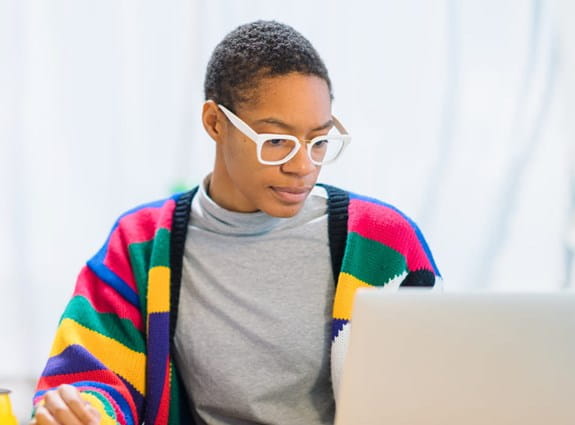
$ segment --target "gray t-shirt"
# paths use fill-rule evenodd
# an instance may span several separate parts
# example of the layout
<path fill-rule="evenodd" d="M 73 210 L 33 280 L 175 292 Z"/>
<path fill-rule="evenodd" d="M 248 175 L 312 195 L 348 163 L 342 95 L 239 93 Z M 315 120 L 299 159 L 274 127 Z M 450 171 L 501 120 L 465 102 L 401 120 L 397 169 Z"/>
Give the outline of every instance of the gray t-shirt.
<path fill-rule="evenodd" d="M 334 280 L 331 268 L 327 228 L 326 190 L 318 187 L 311 194 L 298 214 L 290 218 L 274 218 L 262 212 L 240 213 L 225 210 L 213 202 L 201 187 L 193 201 L 183 264 L 183 274 L 175 339 L 176 359 L 199 423 L 224 425 L 283 424 L 333 424 L 335 407 L 330 376 L 330 333 Z"/>

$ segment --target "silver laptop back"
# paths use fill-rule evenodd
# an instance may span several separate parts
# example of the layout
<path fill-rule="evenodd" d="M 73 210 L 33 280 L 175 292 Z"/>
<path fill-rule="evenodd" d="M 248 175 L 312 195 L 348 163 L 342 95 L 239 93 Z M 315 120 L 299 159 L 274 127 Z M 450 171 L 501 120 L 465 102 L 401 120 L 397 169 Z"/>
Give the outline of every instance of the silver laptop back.
<path fill-rule="evenodd" d="M 543 425 L 575 425 L 575 293 L 441 293 L 425 291 L 402 291 L 394 293 L 378 290 L 359 290 L 355 301 L 349 350 L 345 360 L 337 406 L 336 425 Z"/>

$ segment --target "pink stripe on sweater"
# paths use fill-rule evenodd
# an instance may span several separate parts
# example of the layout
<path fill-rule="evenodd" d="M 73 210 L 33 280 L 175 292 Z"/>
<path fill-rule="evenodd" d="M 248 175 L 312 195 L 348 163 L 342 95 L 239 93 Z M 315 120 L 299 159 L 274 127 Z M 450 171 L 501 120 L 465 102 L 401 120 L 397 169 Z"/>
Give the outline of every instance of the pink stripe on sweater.
<path fill-rule="evenodd" d="M 100 313 L 113 313 L 124 319 L 130 320 L 138 330 L 144 332 L 144 327 L 142 318 L 136 307 L 129 303 L 112 288 L 98 278 L 88 267 L 84 267 L 79 275 L 73 296 L 80 295 L 87 298 L 96 311 Z"/>
<path fill-rule="evenodd" d="M 111 234 L 109 238 L 104 264 L 135 291 L 137 292 L 135 280 L 130 262 L 129 254 L 127 250 L 128 245 L 152 240 L 159 229 L 162 228 L 170 230 L 172 223 L 172 215 L 175 204 L 174 199 L 169 199 L 165 203 L 158 207 L 146 207 L 138 210 L 121 218 L 118 224 Z"/>
<path fill-rule="evenodd" d="M 359 234 L 365 238 L 373 240 L 397 251 L 405 257 L 409 271 L 413 271 L 425 269 L 433 272 L 434 268 L 429 260 L 413 227 L 401 214 L 389 207 L 358 199 L 350 199 L 348 225 L 349 231 Z"/>

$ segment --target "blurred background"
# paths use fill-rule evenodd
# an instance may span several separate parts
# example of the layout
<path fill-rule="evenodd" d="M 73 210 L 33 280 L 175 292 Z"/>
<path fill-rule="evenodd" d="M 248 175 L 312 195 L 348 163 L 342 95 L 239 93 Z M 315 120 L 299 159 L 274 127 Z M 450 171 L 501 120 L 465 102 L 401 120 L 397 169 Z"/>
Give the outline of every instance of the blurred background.
<path fill-rule="evenodd" d="M 573 285 L 573 254 L 575 247 L 575 121 L 569 114 L 575 107 L 575 3 L 567 0 L 330 0 L 177 0 L 167 1 L 117 0 L 82 1 L 0 0 L 0 387 L 13 388 L 12 401 L 22 422 L 28 417 L 34 383 L 43 368 L 60 314 L 71 294 L 78 269 L 102 244 L 118 214 L 136 205 L 196 185 L 212 168 L 213 144 L 200 125 L 204 71 L 211 51 L 224 35 L 238 25 L 257 19 L 276 19 L 292 25 L 310 39 L 325 60 L 335 89 L 334 112 L 352 134 L 354 140 L 341 161 L 324 169 L 320 180 L 393 203 L 418 222 L 435 256 L 448 290 L 544 291 L 566 289 Z"/>

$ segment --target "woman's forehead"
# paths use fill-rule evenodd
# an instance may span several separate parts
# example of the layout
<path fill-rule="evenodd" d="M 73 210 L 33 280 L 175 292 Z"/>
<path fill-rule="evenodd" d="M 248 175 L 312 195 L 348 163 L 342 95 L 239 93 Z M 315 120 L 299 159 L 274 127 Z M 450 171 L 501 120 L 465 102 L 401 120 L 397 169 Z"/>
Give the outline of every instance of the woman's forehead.
<path fill-rule="evenodd" d="M 299 122 L 305 122 L 309 125 L 321 126 L 331 119 L 331 97 L 327 83 L 319 77 L 312 75 L 297 74 L 293 73 L 282 76 L 263 78 L 253 91 L 249 101 L 243 103 L 236 108 L 238 114 L 244 118 L 254 121 L 280 121 L 294 126 Z"/>

